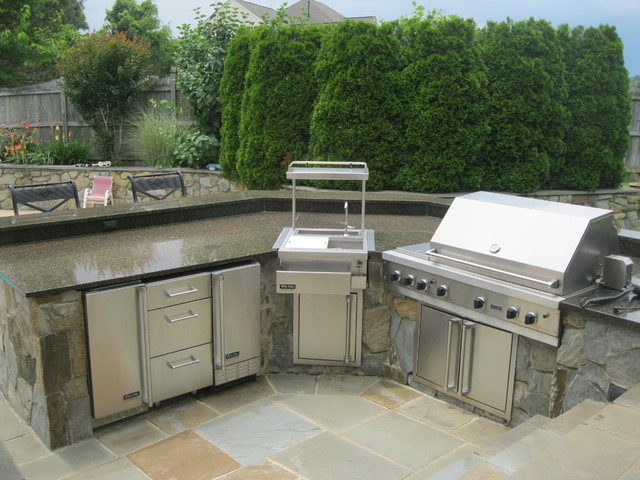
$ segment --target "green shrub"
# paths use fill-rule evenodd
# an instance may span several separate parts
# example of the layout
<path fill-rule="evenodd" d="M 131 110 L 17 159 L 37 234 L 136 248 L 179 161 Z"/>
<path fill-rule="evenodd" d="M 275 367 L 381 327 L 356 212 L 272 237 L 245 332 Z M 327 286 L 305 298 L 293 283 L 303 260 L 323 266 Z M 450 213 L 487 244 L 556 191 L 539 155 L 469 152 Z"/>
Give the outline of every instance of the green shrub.
<path fill-rule="evenodd" d="M 173 166 L 177 167 L 192 168 L 204 168 L 207 164 L 214 163 L 218 157 L 217 153 L 219 145 L 217 139 L 213 136 L 202 132 L 196 127 L 183 127 L 178 130 L 175 139 L 175 145 L 173 153 Z"/>
<path fill-rule="evenodd" d="M 388 25 L 379 26 L 363 22 L 344 21 L 339 23 L 327 35 L 322 45 L 315 68 L 319 91 L 311 122 L 310 157 L 315 160 L 330 161 L 358 161 L 367 162 L 370 172 L 367 189 L 380 190 L 393 185 L 399 162 L 399 154 L 402 150 L 402 138 L 400 124 L 402 105 L 400 101 L 399 60 L 400 45 Z M 332 182 L 333 189 L 337 182 Z"/>
<path fill-rule="evenodd" d="M 597 187 L 614 188 L 619 186 L 625 175 L 624 160 L 628 146 L 631 102 L 629 98 L 628 75 L 623 62 L 623 45 L 613 27 L 602 25 L 598 27 L 578 27 L 571 29 L 565 24 L 557 29 L 563 49 L 563 56 L 567 71 L 568 96 L 567 107 L 571 113 L 565 141 L 568 148 L 563 163 L 553 177 L 552 186 L 556 188 L 594 191 Z"/>
<path fill-rule="evenodd" d="M 317 25 L 304 26 L 290 25 L 267 31 L 255 44 L 252 51 L 246 78 L 239 128 L 240 143 L 237 158 L 237 169 L 241 180 L 248 188 L 259 189 L 279 188 L 285 181 L 285 173 L 288 161 L 302 158 L 306 155 L 308 146 L 310 116 L 317 93 L 313 72 L 314 64 L 325 28 Z"/>
<path fill-rule="evenodd" d="M 478 189 L 481 185 L 482 171 L 478 156 L 488 130 L 486 115 L 487 100 L 486 91 L 487 84 L 485 71 L 475 39 L 475 22 L 455 17 L 439 17 L 431 15 L 423 19 L 419 17 L 400 21 L 397 25 L 404 55 L 408 62 L 402 72 L 404 113 L 403 164 L 399 170 L 399 189 L 420 192 L 452 192 Z"/>
<path fill-rule="evenodd" d="M 215 138 L 219 143 L 222 118 L 222 107 L 220 99 L 220 83 L 223 76 L 223 68 L 229 45 L 237 30 L 244 22 L 244 17 L 236 7 L 229 8 L 229 3 L 218 2 L 214 7 L 213 15 L 204 15 L 196 8 L 195 28 L 184 24 L 180 29 L 177 52 L 177 84 L 191 106 L 200 131 Z M 217 148 L 213 152 L 217 163 L 219 152 Z"/>
<path fill-rule="evenodd" d="M 556 167 L 552 164 L 562 158 L 565 147 L 564 143 L 567 115 L 564 105 L 567 93 L 560 47 L 554 28 L 547 21 L 530 19 L 522 22 L 509 21 L 498 23 L 490 22 L 481 33 L 483 57 L 487 67 L 489 100 L 488 115 L 490 130 L 485 142 L 482 157 L 485 172 L 483 188 L 523 193 L 539 189 L 548 184 L 550 173 Z"/>
<path fill-rule="evenodd" d="M 117 163 L 120 159 L 120 143 L 115 141 L 117 131 L 121 131 L 122 123 L 134 109 L 137 96 L 142 90 L 150 71 L 149 50 L 146 45 L 127 40 L 123 33 L 118 33 L 112 36 L 96 33 L 81 38 L 66 53 L 60 64 L 60 68 L 63 75 L 62 87 L 65 95 L 85 121 L 94 129 L 99 153 L 104 159 Z"/>
<path fill-rule="evenodd" d="M 87 163 L 87 159 L 91 149 L 91 145 L 82 140 L 72 139 L 71 132 L 69 132 L 66 137 L 62 135 L 53 140 L 38 145 L 32 157 L 31 163 L 61 165 L 74 165 L 80 163 L 82 164 Z"/>
<path fill-rule="evenodd" d="M 180 127 L 177 119 L 174 113 L 170 112 L 163 112 L 157 109 L 141 112 L 136 119 L 132 121 L 133 139 L 133 144 L 134 148 L 146 166 L 162 168 L 174 166 L 174 153 L 177 143 L 177 137 Z"/>
<path fill-rule="evenodd" d="M 259 29 L 246 29 L 240 31 L 230 43 L 228 53 L 225 59 L 224 70 L 220 85 L 220 99 L 222 106 L 222 124 L 220 132 L 220 156 L 219 161 L 226 178 L 238 180 L 240 178 L 237 169 L 237 154 L 240 144 L 239 129 L 241 118 L 241 109 L 245 86 L 245 79 L 253 46 L 259 37 L 260 33 Z M 261 30 L 266 33 L 268 29 L 264 26 Z"/>

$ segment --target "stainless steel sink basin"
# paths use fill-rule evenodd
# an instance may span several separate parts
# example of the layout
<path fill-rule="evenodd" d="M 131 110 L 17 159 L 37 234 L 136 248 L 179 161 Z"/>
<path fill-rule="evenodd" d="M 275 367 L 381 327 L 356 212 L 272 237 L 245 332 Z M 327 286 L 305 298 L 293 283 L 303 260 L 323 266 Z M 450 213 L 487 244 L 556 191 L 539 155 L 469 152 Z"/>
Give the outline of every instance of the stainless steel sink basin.
<path fill-rule="evenodd" d="M 360 250 L 364 250 L 364 238 L 360 237 L 354 237 L 344 236 L 342 237 L 329 237 L 327 249 L 339 249 Z"/>
<path fill-rule="evenodd" d="M 285 228 L 276 242 L 273 249 L 277 249 L 281 252 L 327 252 L 345 250 L 352 251 L 349 253 L 361 253 L 366 255 L 367 252 L 375 248 L 372 231 L 366 230 L 363 232 L 356 230 L 350 230 L 345 235 L 344 230 L 334 229 L 297 229 Z"/>

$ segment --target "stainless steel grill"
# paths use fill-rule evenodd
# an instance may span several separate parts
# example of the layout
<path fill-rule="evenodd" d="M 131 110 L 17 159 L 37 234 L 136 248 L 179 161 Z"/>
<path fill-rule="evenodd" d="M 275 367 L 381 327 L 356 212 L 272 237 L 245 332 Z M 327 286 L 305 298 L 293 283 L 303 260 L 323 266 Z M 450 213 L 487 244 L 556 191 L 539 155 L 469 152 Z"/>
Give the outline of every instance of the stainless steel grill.
<path fill-rule="evenodd" d="M 566 297 L 594 287 L 601 272 L 605 256 L 616 251 L 617 237 L 612 224 L 612 211 L 486 192 L 477 192 L 456 198 L 429 242 L 383 252 L 385 284 L 388 290 L 414 298 L 442 309 L 557 346 L 559 333 L 560 304 Z"/>
<path fill-rule="evenodd" d="M 483 192 L 456 197 L 430 242 L 383 252 L 385 289 L 418 300 L 414 360 L 412 378 L 419 383 L 510 421 L 515 377 L 515 362 L 519 334 L 556 347 L 560 343 L 561 303 L 568 297 L 596 287 L 606 255 L 616 251 L 617 237 L 612 225 L 612 211 Z"/>

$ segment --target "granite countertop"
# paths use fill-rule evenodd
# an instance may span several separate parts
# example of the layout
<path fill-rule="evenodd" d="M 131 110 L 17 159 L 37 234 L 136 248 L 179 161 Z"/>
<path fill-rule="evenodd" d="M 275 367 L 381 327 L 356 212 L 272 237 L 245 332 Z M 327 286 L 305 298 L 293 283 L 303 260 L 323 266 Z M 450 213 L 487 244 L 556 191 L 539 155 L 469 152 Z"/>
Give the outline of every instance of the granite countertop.
<path fill-rule="evenodd" d="M 137 280 L 213 267 L 247 259 L 274 252 L 272 247 L 283 228 L 291 226 L 292 218 L 290 212 L 259 212 L 114 231 L 110 232 L 0 246 L 0 277 L 29 296 L 44 296 L 72 289 L 86 289 L 112 285 Z M 377 252 L 401 246 L 429 240 L 440 222 L 439 218 L 427 216 L 389 215 L 366 215 L 366 228 L 374 230 Z M 300 227 L 339 228 L 344 216 L 339 214 L 301 213 L 295 225 Z M 162 208 L 184 208 L 186 199 L 176 202 L 137 208 L 155 209 Z M 30 215 L 18 220 L 22 222 L 42 222 L 46 228 L 45 219 Z M 76 211 L 77 215 L 99 215 L 99 207 L 92 212 Z M 61 212 L 63 223 L 74 214 Z M 246 194 L 234 195 L 234 200 L 253 197 Z M 350 223 L 361 221 L 358 214 L 350 218 Z M 132 206 L 120 206 L 120 210 L 130 210 Z M 222 201 L 230 201 L 230 197 L 224 196 Z M 189 205 L 199 201 L 193 199 Z"/>

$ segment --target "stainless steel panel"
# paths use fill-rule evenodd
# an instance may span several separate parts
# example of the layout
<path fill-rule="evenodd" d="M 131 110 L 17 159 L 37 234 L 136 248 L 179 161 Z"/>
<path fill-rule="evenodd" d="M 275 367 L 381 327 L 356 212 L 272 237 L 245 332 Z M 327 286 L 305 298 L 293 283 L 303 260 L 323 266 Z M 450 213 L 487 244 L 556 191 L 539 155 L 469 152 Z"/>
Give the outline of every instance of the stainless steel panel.
<path fill-rule="evenodd" d="M 509 396 L 510 370 L 512 363 L 512 355 L 515 355 L 515 349 L 512 350 L 513 334 L 475 322 L 466 321 L 464 326 L 466 338 L 465 352 L 461 359 L 462 372 L 461 370 L 459 393 L 485 405 L 501 411 L 506 411 Z"/>
<path fill-rule="evenodd" d="M 212 344 L 207 344 L 192 348 L 153 358 L 150 362 L 151 370 L 151 377 L 150 379 L 153 403 L 185 393 L 193 391 L 212 385 L 213 381 Z"/>
<path fill-rule="evenodd" d="M 421 305 L 421 311 L 419 316 L 418 325 L 416 350 L 414 360 L 414 371 L 415 375 L 444 390 L 448 388 L 448 384 L 455 384 L 457 380 L 450 380 L 458 375 L 459 346 L 457 341 L 451 344 L 448 343 L 451 329 L 456 328 L 454 325 L 450 325 L 451 315 Z M 458 332 L 453 337 L 455 341 L 459 336 Z M 449 381 L 444 377 L 448 374 Z"/>
<path fill-rule="evenodd" d="M 416 348 L 414 364 L 414 377 L 416 381 L 508 420 L 511 416 L 515 366 L 515 355 L 517 344 L 517 336 L 505 331 L 462 318 L 421 304 L 419 308 Z"/>
<path fill-rule="evenodd" d="M 253 359 L 260 359 L 260 263 L 253 263 L 248 265 L 213 272 L 214 302 L 214 326 L 215 360 L 216 370 L 222 370 L 233 365 Z"/>
<path fill-rule="evenodd" d="M 616 233 L 612 225 L 612 212 L 607 210 L 486 192 L 477 192 L 456 198 L 431 239 L 431 245 L 439 254 L 534 278 L 550 284 L 545 286 L 523 280 L 513 280 L 520 284 L 563 295 L 588 286 L 593 283 L 599 272 L 602 257 L 611 252 Z M 512 280 L 498 273 L 497 278 Z M 474 267 L 470 267 L 470 271 L 480 271 Z M 557 287 L 553 285 L 553 280 L 558 280 Z M 451 264 L 446 260 L 439 260 L 446 264 Z"/>
<path fill-rule="evenodd" d="M 212 342 L 212 309 L 211 298 L 150 311 L 148 315 L 149 331 L 150 356 L 153 357 L 207 343 Z"/>
<path fill-rule="evenodd" d="M 351 274 L 347 272 L 330 272 L 318 271 L 314 272 L 300 271 L 286 271 L 278 270 L 276 273 L 276 285 L 278 293 L 319 294 L 347 295 L 351 290 Z"/>
<path fill-rule="evenodd" d="M 141 369 L 141 340 L 139 336 L 136 285 L 86 293 L 85 300 L 90 371 L 91 395 L 94 419 L 100 418 L 133 409 L 142 405 L 143 391 L 143 381 Z"/>
<path fill-rule="evenodd" d="M 207 298 L 211 296 L 210 274 L 205 273 L 191 276 L 187 276 L 165 281 L 148 284 L 147 299 L 148 309 L 152 310 L 165 307 Z"/>
<path fill-rule="evenodd" d="M 328 365 L 347 365 L 357 366 L 361 364 L 361 345 L 362 325 L 361 321 L 362 293 L 353 292 L 348 295 L 294 295 L 294 363 L 301 364 Z"/>

